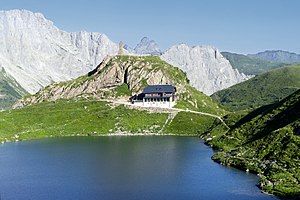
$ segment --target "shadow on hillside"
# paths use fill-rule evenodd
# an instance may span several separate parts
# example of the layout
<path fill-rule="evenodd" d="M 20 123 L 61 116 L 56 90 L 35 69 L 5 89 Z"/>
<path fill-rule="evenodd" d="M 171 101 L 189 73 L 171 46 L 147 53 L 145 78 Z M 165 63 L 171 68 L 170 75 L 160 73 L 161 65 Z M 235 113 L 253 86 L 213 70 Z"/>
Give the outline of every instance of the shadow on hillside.
<path fill-rule="evenodd" d="M 287 107 L 287 108 L 280 112 L 281 107 L 277 110 L 278 112 L 279 113 L 272 117 L 270 116 L 264 117 L 268 114 L 266 114 L 260 118 L 262 118 L 262 126 L 257 128 L 259 128 L 259 130 L 252 137 L 251 136 L 245 144 L 250 143 L 256 140 L 258 140 L 268 135 L 272 132 L 288 125 L 295 122 L 300 119 L 300 101 L 299 101 L 294 104 L 290 106 Z M 297 130 L 295 129 L 294 131 L 296 135 Z"/>

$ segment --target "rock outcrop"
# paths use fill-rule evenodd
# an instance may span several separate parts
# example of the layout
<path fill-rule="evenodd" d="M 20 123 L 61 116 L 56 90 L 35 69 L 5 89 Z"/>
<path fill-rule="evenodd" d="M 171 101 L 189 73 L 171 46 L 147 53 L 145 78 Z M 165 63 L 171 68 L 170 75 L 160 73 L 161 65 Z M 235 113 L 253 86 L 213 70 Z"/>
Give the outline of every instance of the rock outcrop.
<path fill-rule="evenodd" d="M 187 77 L 190 79 L 190 84 L 207 95 L 210 95 L 217 91 L 227 88 L 233 85 L 248 79 L 250 77 L 240 73 L 235 69 L 233 69 L 228 60 L 223 57 L 217 49 L 209 46 L 199 46 L 191 47 L 185 44 L 180 44 L 172 47 L 165 52 L 161 55 L 161 59 L 173 65 L 178 67 L 187 73 Z"/>
<path fill-rule="evenodd" d="M 44 18 L 42 14 L 38 13 L 34 13 L 24 10 L 13 10 L 11 11 L 0 11 L 0 68 L 4 68 L 6 72 L 16 79 L 24 89 L 31 93 L 37 92 L 41 87 L 46 86 L 54 82 L 69 80 L 79 76 L 85 74 L 99 64 L 106 55 L 113 55 L 118 53 L 118 45 L 109 40 L 106 35 L 99 33 L 80 32 L 76 33 L 70 33 L 62 31 L 55 27 L 52 22 Z"/>

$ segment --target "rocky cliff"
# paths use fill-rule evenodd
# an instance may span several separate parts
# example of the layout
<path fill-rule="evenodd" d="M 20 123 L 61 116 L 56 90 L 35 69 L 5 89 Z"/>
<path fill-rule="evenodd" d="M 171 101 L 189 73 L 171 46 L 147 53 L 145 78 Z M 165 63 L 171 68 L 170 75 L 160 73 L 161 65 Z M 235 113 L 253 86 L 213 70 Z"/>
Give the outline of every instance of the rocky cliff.
<path fill-rule="evenodd" d="M 192 86 L 193 86 L 207 95 L 210 95 L 217 91 L 227 88 L 233 85 L 248 79 L 250 77 L 245 75 L 238 72 L 238 70 L 233 69 L 228 60 L 223 57 L 217 49 L 209 46 L 199 46 L 191 47 L 185 44 L 180 44 L 172 47 L 165 52 L 160 56 L 162 60 L 166 61 L 172 65 L 176 66 L 186 72 Z"/>
<path fill-rule="evenodd" d="M 55 27 L 52 22 L 48 20 L 40 13 L 34 13 L 24 10 L 13 10 L 11 11 L 0 11 L 0 68 L 4 68 L 6 72 L 19 82 L 24 89 L 31 93 L 35 93 L 42 87 L 54 82 L 69 80 L 84 74 L 97 66 L 106 55 L 115 55 L 118 51 L 118 45 L 110 41 L 106 35 L 99 33 L 80 32 L 76 33 L 70 33 L 62 31 Z"/>

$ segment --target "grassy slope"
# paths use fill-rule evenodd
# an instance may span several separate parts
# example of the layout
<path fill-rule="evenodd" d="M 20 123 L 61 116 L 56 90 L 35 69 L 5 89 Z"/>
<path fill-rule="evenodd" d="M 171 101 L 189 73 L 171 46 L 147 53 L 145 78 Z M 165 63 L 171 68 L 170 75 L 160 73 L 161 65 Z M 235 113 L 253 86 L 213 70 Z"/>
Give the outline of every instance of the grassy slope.
<path fill-rule="evenodd" d="M 241 72 L 247 75 L 256 75 L 270 70 L 284 66 L 284 64 L 283 63 L 279 63 L 271 62 L 255 58 L 251 58 L 251 57 L 245 55 L 232 53 L 226 52 L 222 52 L 222 55 L 228 60 L 229 60 L 232 66 L 237 69 Z"/>
<path fill-rule="evenodd" d="M 267 72 L 266 72 L 246 81 L 236 85 L 229 88 L 215 93 L 212 96 L 213 99 L 221 103 L 230 110 L 234 111 L 239 110 L 251 108 L 255 108 L 261 106 L 273 103 L 283 99 L 294 92 L 300 88 L 300 65 L 290 66 L 284 67 Z"/>
<path fill-rule="evenodd" d="M 243 111 L 232 113 L 223 118 L 229 126 L 230 130 L 218 122 L 216 122 L 210 131 L 204 136 L 210 145 L 220 150 L 213 158 L 220 163 L 227 165 L 231 165 L 245 170 L 248 169 L 253 172 L 260 174 L 262 176 L 260 185 L 264 191 L 283 197 L 289 196 L 300 197 L 300 105 L 300 90 L 278 103 L 271 105 L 262 107 L 249 113 Z"/>
<path fill-rule="evenodd" d="M 128 108 L 124 106 L 111 106 L 109 103 L 100 101 L 91 101 L 71 99 L 72 100 L 59 100 L 55 102 L 49 102 L 37 104 L 20 109 L 0 112 L 0 141 L 10 141 L 37 138 L 55 136 L 62 136 L 78 134 L 81 135 L 99 135 L 111 133 L 157 133 L 159 132 L 167 134 L 198 134 L 200 130 L 204 130 L 212 125 L 214 118 L 195 114 L 178 113 L 172 122 L 168 120 L 170 113 L 156 113 Z M 178 121 L 182 125 L 178 129 Z"/>
<path fill-rule="evenodd" d="M 2 69 L 0 72 L 0 110 L 9 108 L 19 99 L 24 95 L 28 93 L 11 77 Z"/>

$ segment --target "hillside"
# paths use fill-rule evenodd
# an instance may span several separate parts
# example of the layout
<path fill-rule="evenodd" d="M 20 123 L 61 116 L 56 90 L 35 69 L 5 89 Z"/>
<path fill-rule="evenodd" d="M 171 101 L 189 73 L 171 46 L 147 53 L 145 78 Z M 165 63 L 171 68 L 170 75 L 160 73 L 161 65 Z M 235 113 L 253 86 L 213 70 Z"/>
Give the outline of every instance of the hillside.
<path fill-rule="evenodd" d="M 212 158 L 223 165 L 231 165 L 254 173 L 258 173 L 261 177 L 260 187 L 265 191 L 282 197 L 293 196 L 295 200 L 300 198 L 300 105 L 300 89 L 287 98 L 277 103 L 268 106 L 262 107 L 249 113 L 245 111 L 230 114 L 224 117 L 224 119 L 229 128 L 224 126 L 217 121 L 212 129 L 203 136 L 211 146 L 221 151 Z"/>
<path fill-rule="evenodd" d="M 295 65 L 291 66 L 284 67 L 260 74 L 242 83 L 233 86 L 227 89 L 217 92 L 211 97 L 222 104 L 227 108 L 233 111 L 251 108 L 256 108 L 260 106 L 270 104 L 281 100 L 294 92 L 300 88 L 300 65 Z"/>
<path fill-rule="evenodd" d="M 286 64 L 280 63 L 272 62 L 260 59 L 255 57 L 251 57 L 241 54 L 232 53 L 228 52 L 221 52 L 222 55 L 231 63 L 232 67 L 238 70 L 238 71 L 247 75 L 256 75 L 270 70 L 284 66 Z"/>
<path fill-rule="evenodd" d="M 187 108 L 193 110 L 218 114 L 224 114 L 223 110 L 219 108 L 217 104 L 210 98 L 189 85 L 189 82 L 184 72 L 178 68 L 171 65 L 163 61 L 158 56 L 114 56 L 105 58 L 101 64 L 97 68 L 86 75 L 70 81 L 52 84 L 48 86 L 34 95 L 23 98 L 16 106 L 23 106 L 48 101 L 55 101 L 59 99 L 70 99 L 76 97 L 98 99 L 109 99 L 113 100 L 122 99 L 128 101 L 131 96 L 140 93 L 146 85 L 171 84 L 177 88 L 177 97 L 178 99 L 176 107 L 185 109 Z"/>
<path fill-rule="evenodd" d="M 253 58 L 257 58 L 263 60 L 272 62 L 276 62 L 290 64 L 300 63 L 300 55 L 298 54 L 286 51 L 278 50 L 267 50 L 267 51 L 256 53 L 258 54 L 248 54 L 249 57 Z"/>
<path fill-rule="evenodd" d="M 6 109 L 11 107 L 14 103 L 24 95 L 28 93 L 10 76 L 6 73 L 4 69 L 3 68 L 0 72 L 0 110 Z"/>

